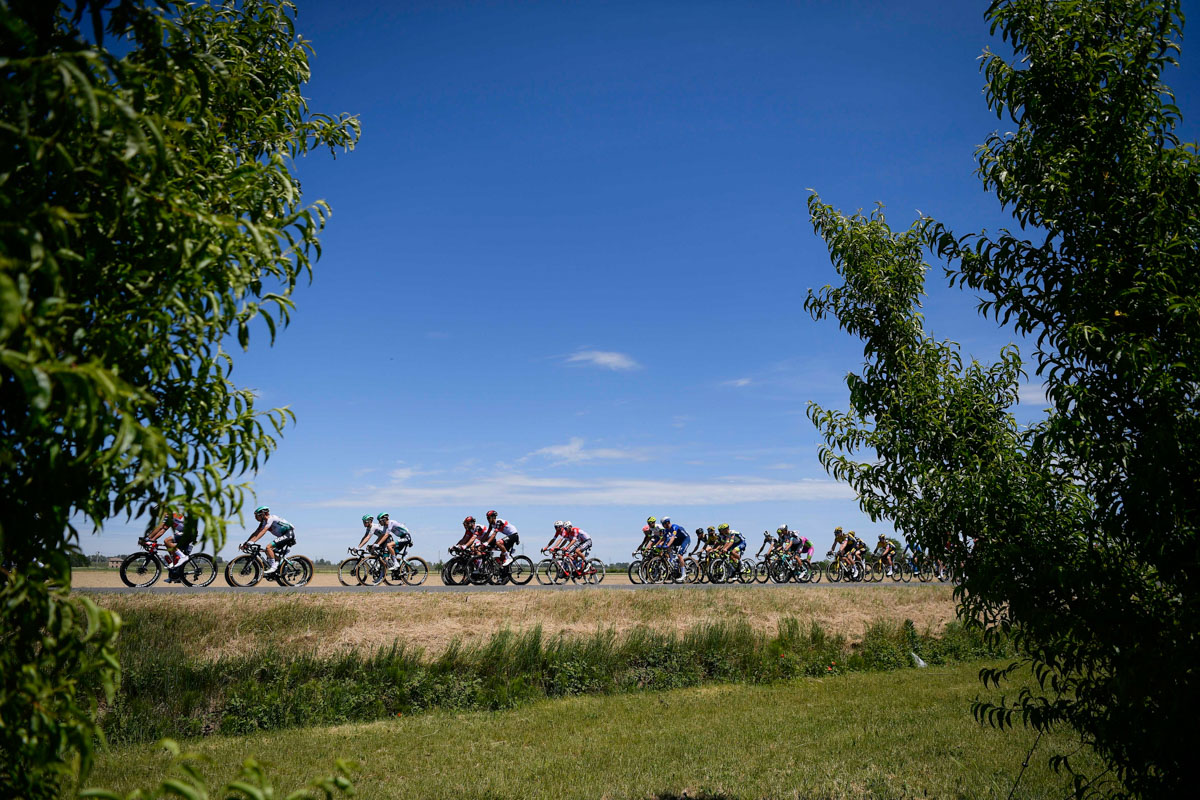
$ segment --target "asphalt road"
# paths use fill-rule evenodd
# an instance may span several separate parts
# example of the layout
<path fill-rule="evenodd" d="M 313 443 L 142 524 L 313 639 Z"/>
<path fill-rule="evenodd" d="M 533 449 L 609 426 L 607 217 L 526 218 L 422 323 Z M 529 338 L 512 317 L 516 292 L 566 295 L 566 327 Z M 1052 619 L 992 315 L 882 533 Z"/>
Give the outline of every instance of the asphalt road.
<path fill-rule="evenodd" d="M 238 588 L 214 584 L 208 587 L 189 587 L 157 584 L 145 589 L 114 587 L 79 588 L 73 591 L 102 594 L 150 591 L 157 593 L 277 593 L 287 592 L 321 594 L 327 593 L 398 593 L 463 592 L 559 591 L 580 591 L 593 588 L 614 591 L 680 591 L 692 589 L 736 588 L 751 591 L 760 586 L 774 586 L 774 584 L 651 584 L 608 583 L 593 586 L 572 584 L 544 586 L 535 581 L 525 586 L 501 586 L 446 586 L 439 583 L 430 583 L 420 586 L 327 586 L 281 587 L 275 584 Z M 877 583 L 822 582 L 817 584 L 785 584 L 792 587 L 846 587 L 943 585 L 935 580 L 923 585 L 917 581 L 907 584 L 885 581 Z"/>

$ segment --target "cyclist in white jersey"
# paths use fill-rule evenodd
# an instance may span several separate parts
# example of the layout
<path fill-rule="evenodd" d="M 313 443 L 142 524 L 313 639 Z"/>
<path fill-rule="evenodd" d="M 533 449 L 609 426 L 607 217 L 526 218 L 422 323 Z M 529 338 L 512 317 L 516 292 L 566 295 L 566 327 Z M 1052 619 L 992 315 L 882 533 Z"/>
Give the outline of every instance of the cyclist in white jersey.
<path fill-rule="evenodd" d="M 270 513 L 269 507 L 261 506 L 255 509 L 254 515 L 259 524 L 250 537 L 240 548 L 244 550 L 249 544 L 257 541 L 269 531 L 272 535 L 272 541 L 266 545 L 265 550 L 267 557 L 267 567 L 263 574 L 273 573 L 278 567 L 274 553 L 274 545 L 281 540 L 290 539 L 290 543 L 294 543 L 294 527 L 284 519 Z"/>
<path fill-rule="evenodd" d="M 577 568 L 581 573 L 586 566 L 586 562 L 592 546 L 592 539 L 588 533 L 577 527 L 573 526 L 570 521 L 566 521 L 563 525 L 561 536 L 564 542 L 563 549 L 565 555 L 569 557 L 573 555 L 577 557 Z"/>
<path fill-rule="evenodd" d="M 391 557 L 390 562 L 393 568 L 397 567 L 397 560 L 396 547 L 406 548 L 412 545 L 411 534 L 403 524 L 391 520 L 388 512 L 381 512 L 377 517 L 378 523 L 382 530 L 376 544 L 386 541 L 386 547 Z"/>
<path fill-rule="evenodd" d="M 501 565 L 505 566 L 512 563 L 513 559 L 509 548 L 520 542 L 517 529 L 509 521 L 498 518 L 498 513 L 494 510 L 489 510 L 486 515 L 489 524 L 486 533 L 486 538 L 482 541 L 485 546 L 495 545 L 502 553 Z"/>

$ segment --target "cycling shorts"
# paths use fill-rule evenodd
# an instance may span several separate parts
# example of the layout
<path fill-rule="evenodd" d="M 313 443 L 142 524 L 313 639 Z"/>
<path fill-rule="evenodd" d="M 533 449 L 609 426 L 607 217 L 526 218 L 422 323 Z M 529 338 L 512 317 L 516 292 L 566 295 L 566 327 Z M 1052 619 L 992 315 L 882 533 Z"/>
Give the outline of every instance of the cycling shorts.
<path fill-rule="evenodd" d="M 690 544 L 691 540 L 690 535 L 684 534 L 676 534 L 670 546 L 670 548 L 680 552 L 686 552 Z"/>
<path fill-rule="evenodd" d="M 743 554 L 747 548 L 747 543 L 744 541 L 740 541 L 735 543 L 731 550 L 737 551 L 739 554 Z"/>
<path fill-rule="evenodd" d="M 519 533 L 515 532 L 507 536 L 502 534 L 497 536 L 497 541 L 504 544 L 505 549 L 510 550 L 520 542 L 519 537 Z"/>

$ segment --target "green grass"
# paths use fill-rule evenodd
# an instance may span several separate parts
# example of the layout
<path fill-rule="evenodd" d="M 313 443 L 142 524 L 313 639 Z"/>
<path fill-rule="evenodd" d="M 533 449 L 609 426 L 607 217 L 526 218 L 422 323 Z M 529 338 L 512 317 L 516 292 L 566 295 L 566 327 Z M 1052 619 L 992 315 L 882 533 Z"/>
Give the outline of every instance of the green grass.
<path fill-rule="evenodd" d="M 917 633 L 912 624 L 877 623 L 868 628 L 856 646 L 814 624 L 803 629 L 795 619 L 783 620 L 774 635 L 757 631 L 744 622 L 701 624 L 681 634 L 638 627 L 621 636 L 605 630 L 586 637 L 543 636 L 540 627 L 521 632 L 502 631 L 478 644 L 453 645 L 431 658 L 418 649 L 396 645 L 374 651 L 347 651 L 327 657 L 290 649 L 269 648 L 211 660 L 186 651 L 180 642 L 205 640 L 211 621 L 176 619 L 170 615 L 160 619 L 136 615 L 119 643 L 123 677 L 118 697 L 102 710 L 101 723 L 111 742 L 123 743 L 215 733 L 239 734 L 284 728 L 366 721 L 433 709 L 500 710 L 548 697 L 671 689 L 720 682 L 768 683 L 803 676 L 820 677 L 844 672 L 912 669 L 911 651 L 933 665 L 1006 654 L 985 646 L 980 634 L 953 623 L 936 636 Z M 306 610 L 305 629 L 333 623 L 315 606 Z M 280 612 L 281 640 L 296 634 L 297 616 Z M 247 615 L 244 624 L 274 625 L 274 618 Z M 198 627 L 185 638 L 178 631 L 188 624 Z"/>
<path fill-rule="evenodd" d="M 361 765 L 355 780 L 358 798 L 539 798 L 654 797 L 729 798 L 1005 798 L 1034 735 L 1027 731 L 1001 732 L 975 724 L 968 707 L 981 690 L 977 664 L 788 681 L 765 686 L 727 685 L 538 701 L 504 712 L 438 712 L 362 724 L 294 729 L 243 737 L 208 737 L 184 746 L 211 759 L 211 776 L 228 781 L 244 758 L 252 755 L 277 766 L 276 773 L 291 777 L 278 788 L 289 790 L 328 772 L 335 758 L 351 758 Z M 161 780 L 169 760 L 153 745 L 145 744 L 103 750 L 90 783 L 124 792 Z M 1032 762 L 1016 796 L 1028 800 L 1068 796 L 1069 780 L 1048 770 L 1045 758 L 1054 747 L 1068 747 L 1065 737 L 1047 737 Z M 1082 757 L 1077 766 L 1096 772 L 1096 762 Z"/>

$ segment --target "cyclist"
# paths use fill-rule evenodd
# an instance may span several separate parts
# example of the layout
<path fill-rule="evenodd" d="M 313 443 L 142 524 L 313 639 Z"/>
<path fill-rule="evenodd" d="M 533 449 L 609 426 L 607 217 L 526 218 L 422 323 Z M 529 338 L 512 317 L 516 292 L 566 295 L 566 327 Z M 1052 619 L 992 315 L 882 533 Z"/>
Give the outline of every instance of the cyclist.
<path fill-rule="evenodd" d="M 684 582 L 686 574 L 683 557 L 690 543 L 690 536 L 682 526 L 672 523 L 669 517 L 664 516 L 661 522 L 663 534 L 663 546 L 672 551 L 673 560 L 678 569 L 679 575 L 675 582 Z"/>
<path fill-rule="evenodd" d="M 743 535 L 738 531 L 731 528 L 728 523 L 721 523 L 718 527 L 718 534 L 721 538 L 722 543 L 719 552 L 733 556 L 735 561 L 740 561 L 747 547 L 747 542 Z"/>
<path fill-rule="evenodd" d="M 401 552 L 412 545 L 411 534 L 403 524 L 391 521 L 388 512 L 382 512 L 377 516 L 378 525 L 381 529 L 376 545 L 386 541 L 386 546 L 390 556 L 390 565 L 393 569 L 398 568 L 396 547 L 400 548 Z"/>
<path fill-rule="evenodd" d="M 519 543 L 519 537 L 517 529 L 509 522 L 499 518 L 496 510 L 489 510 L 486 515 L 488 522 L 488 527 L 485 534 L 485 538 L 481 542 L 486 548 L 494 544 L 502 553 L 501 565 L 506 566 L 512 563 L 513 559 L 509 548 Z"/>
<path fill-rule="evenodd" d="M 886 537 L 886 535 L 881 533 L 878 539 L 878 543 L 874 551 L 879 557 L 881 564 L 886 563 L 887 567 L 886 575 L 890 578 L 893 574 L 894 568 L 893 557 L 896 552 L 895 544 Z"/>
<path fill-rule="evenodd" d="M 814 551 L 814 547 L 811 541 L 807 538 L 793 531 L 789 531 L 791 538 L 789 550 L 795 560 L 798 564 L 802 560 L 811 565 L 811 561 Z"/>
<path fill-rule="evenodd" d="M 163 541 L 168 553 L 167 563 L 171 565 L 172 569 L 181 566 L 189 560 L 190 542 L 186 547 L 178 542 L 183 538 L 185 515 L 180 511 L 165 514 L 161 523 L 145 536 L 145 540 L 150 542 L 157 541 L 165 532 L 166 536 Z"/>
<path fill-rule="evenodd" d="M 565 556 L 570 557 L 575 556 L 576 570 L 581 574 L 587 566 L 587 557 L 590 553 L 593 542 L 589 534 L 574 525 L 569 521 L 565 521 L 563 525 L 561 536 L 563 540 L 563 551 Z"/>
<path fill-rule="evenodd" d="M 776 529 L 776 535 L 773 539 L 768 532 L 764 531 L 764 547 L 768 542 L 771 546 L 767 549 L 766 558 L 769 558 L 771 554 L 777 550 L 786 554 L 790 549 L 792 538 L 791 532 L 785 524 Z M 761 553 L 762 547 L 759 548 Z"/>
<path fill-rule="evenodd" d="M 834 564 L 840 559 L 847 560 L 857 576 L 857 567 L 853 562 L 853 539 L 845 534 L 841 526 L 837 526 L 834 530 L 834 546 L 830 553 L 835 553 Z"/>
<path fill-rule="evenodd" d="M 453 550 L 465 548 L 470 545 L 477 535 L 476 519 L 472 516 L 467 516 L 463 521 L 464 533 L 458 542 L 450 548 Z"/>
<path fill-rule="evenodd" d="M 361 519 L 364 527 L 364 533 L 357 547 L 358 549 L 362 549 L 366 544 L 369 539 L 373 536 L 378 536 L 381 526 L 375 523 L 375 518 L 370 515 L 363 515 Z"/>
<path fill-rule="evenodd" d="M 274 550 L 275 546 L 289 546 L 295 543 L 295 531 L 293 526 L 285 520 L 271 513 L 268 506 L 260 506 L 254 510 L 254 516 L 259 524 L 246 542 L 241 545 L 239 549 L 247 550 L 249 544 L 259 540 L 269 531 L 273 540 L 266 545 L 267 565 L 264 575 L 274 573 L 278 568 Z"/>
<path fill-rule="evenodd" d="M 644 537 L 642 542 L 638 548 L 639 552 L 656 545 L 658 540 L 662 533 L 661 529 L 658 525 L 657 520 L 654 516 L 647 517 L 647 524 L 643 527 L 642 532 Z"/>
<path fill-rule="evenodd" d="M 854 566 L 854 571 L 856 578 L 865 562 L 865 555 L 870 548 L 866 541 L 856 535 L 855 531 L 848 531 L 847 538 L 851 543 L 850 548 Z"/>
<path fill-rule="evenodd" d="M 558 519 L 554 524 L 554 532 L 550 541 L 542 550 L 542 552 L 550 551 L 556 548 L 563 536 L 564 521 Z"/>

